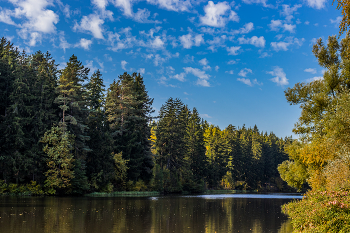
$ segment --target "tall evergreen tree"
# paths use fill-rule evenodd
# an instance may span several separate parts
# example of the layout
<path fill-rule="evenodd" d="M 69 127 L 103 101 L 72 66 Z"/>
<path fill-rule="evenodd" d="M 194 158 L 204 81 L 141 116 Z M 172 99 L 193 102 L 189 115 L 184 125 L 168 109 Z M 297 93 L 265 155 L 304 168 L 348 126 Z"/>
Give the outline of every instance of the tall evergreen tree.
<path fill-rule="evenodd" d="M 61 118 L 60 125 L 63 131 L 67 131 L 74 136 L 74 156 L 75 160 L 74 165 L 75 165 L 74 172 L 80 175 L 76 175 L 72 182 L 73 185 L 72 190 L 79 190 L 78 193 L 81 194 L 88 189 L 87 178 L 86 180 L 85 172 L 86 165 L 85 161 L 87 153 L 91 150 L 86 142 L 89 140 L 87 129 L 87 122 L 89 114 L 86 86 L 85 82 L 88 78 L 89 69 L 84 67 L 74 54 L 72 55 L 69 60 L 66 66 L 61 72 L 57 88 L 58 96 L 55 101 L 61 110 Z"/>
<path fill-rule="evenodd" d="M 181 184 L 182 174 L 183 176 L 182 169 L 185 168 L 184 163 L 184 156 L 186 152 L 186 143 L 185 138 L 187 125 L 186 124 L 186 118 L 187 112 L 183 103 L 179 99 L 175 99 L 169 98 L 167 102 L 161 107 L 160 112 L 159 120 L 156 133 L 157 142 L 156 143 L 157 151 L 158 153 L 157 162 L 163 170 L 165 169 L 170 172 L 170 180 L 169 184 L 165 186 L 165 191 L 174 192 L 178 192 L 182 190 Z"/>
<path fill-rule="evenodd" d="M 59 83 L 57 88 L 58 96 L 55 101 L 61 110 L 61 126 L 66 129 L 75 136 L 75 143 L 74 147 L 75 151 L 75 157 L 80 159 L 85 156 L 86 152 L 90 150 L 86 142 L 90 139 L 87 135 L 87 118 L 89 114 L 89 110 L 87 107 L 87 98 L 86 87 L 84 83 L 88 78 L 89 69 L 84 67 L 74 54 L 72 55 L 69 60 L 66 66 L 61 72 L 58 83 Z"/>
<path fill-rule="evenodd" d="M 118 153 L 122 152 L 123 159 L 128 161 L 128 167 L 127 176 L 129 180 L 136 181 L 140 179 L 147 181 L 151 180 L 153 166 L 151 154 L 151 146 L 149 141 L 150 131 L 149 123 L 151 118 L 150 115 L 153 111 L 151 107 L 153 100 L 148 95 L 143 82 L 143 78 L 139 75 L 135 73 L 132 75 L 125 73 L 119 77 L 118 82 L 114 81 L 111 85 L 107 93 L 106 108 L 107 119 L 110 125 L 111 134 L 114 140 L 115 152 Z"/>
<path fill-rule="evenodd" d="M 108 124 L 106 124 L 105 107 L 104 86 L 101 72 L 98 69 L 90 78 L 87 88 L 87 104 L 90 111 L 87 124 L 88 126 L 89 146 L 91 150 L 87 154 L 86 163 L 87 161 L 87 172 L 91 185 L 94 190 L 102 190 L 114 179 L 113 158 L 112 154 L 113 150 L 111 145 L 112 141 L 108 131 Z"/>
<path fill-rule="evenodd" d="M 189 169 L 193 176 L 192 178 L 197 187 L 192 187 L 198 189 L 199 192 L 203 187 L 197 186 L 204 184 L 204 178 L 206 177 L 207 167 L 205 151 L 204 138 L 204 130 L 201 125 L 201 119 L 198 112 L 196 108 L 193 108 L 192 112 L 189 113 L 185 138 L 186 142 L 186 154 L 185 158 L 189 163 Z"/>

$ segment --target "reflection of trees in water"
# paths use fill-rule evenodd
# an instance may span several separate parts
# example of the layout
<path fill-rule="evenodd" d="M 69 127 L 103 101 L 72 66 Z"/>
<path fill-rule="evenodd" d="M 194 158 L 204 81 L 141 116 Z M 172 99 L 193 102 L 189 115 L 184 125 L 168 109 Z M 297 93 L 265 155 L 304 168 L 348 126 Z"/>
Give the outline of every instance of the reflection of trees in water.
<path fill-rule="evenodd" d="M 32 198 L 28 198 L 23 201 L 8 203 L 8 208 L 0 203 L 0 227 L 6 232 L 26 232 L 72 232 L 76 233 L 83 232 L 112 232 L 116 233 L 133 232 L 148 232 L 152 233 L 175 232 L 263 232 L 269 231 L 283 233 L 291 232 L 291 227 L 285 215 L 281 214 L 280 206 L 289 200 L 269 199 L 235 199 L 231 198 L 219 199 L 207 199 L 196 197 L 191 197 L 167 196 L 156 199 L 148 198 Z"/>

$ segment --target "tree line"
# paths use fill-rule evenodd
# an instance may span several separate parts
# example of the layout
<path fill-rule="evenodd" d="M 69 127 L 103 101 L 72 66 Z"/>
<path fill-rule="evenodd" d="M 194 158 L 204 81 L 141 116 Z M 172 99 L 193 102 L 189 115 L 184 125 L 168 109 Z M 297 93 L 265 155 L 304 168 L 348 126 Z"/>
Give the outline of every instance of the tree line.
<path fill-rule="evenodd" d="M 273 186 L 281 190 L 284 185 L 279 177 L 277 166 L 289 157 L 284 151 L 284 147 L 292 142 L 291 138 L 282 139 L 273 134 L 259 132 L 258 128 L 236 128 L 230 125 L 223 130 L 201 119 L 196 108 L 190 109 L 181 100 L 170 98 L 160 109 L 159 116 L 155 117 L 152 107 L 153 99 L 149 97 L 141 75 L 124 73 L 114 80 L 107 90 L 103 82 L 102 73 L 98 70 L 89 77 L 89 70 L 73 54 L 64 68 L 60 70 L 50 54 L 39 51 L 30 55 L 20 51 L 3 37 L 0 41 L 0 132 L 0 186 L 9 191 L 10 183 L 20 186 L 30 183 L 37 185 L 48 194 L 83 194 L 89 192 L 109 192 L 117 190 L 155 190 L 168 193 L 185 191 L 194 192 L 221 188 L 262 189 Z"/>

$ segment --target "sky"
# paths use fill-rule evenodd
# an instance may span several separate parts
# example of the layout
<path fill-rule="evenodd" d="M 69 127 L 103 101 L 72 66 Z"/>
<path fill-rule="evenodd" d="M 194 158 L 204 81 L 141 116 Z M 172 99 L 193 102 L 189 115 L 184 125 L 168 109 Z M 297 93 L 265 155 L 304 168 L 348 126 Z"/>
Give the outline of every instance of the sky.
<path fill-rule="evenodd" d="M 4 36 L 20 49 L 30 53 L 49 51 L 60 68 L 64 68 L 71 55 L 76 55 L 83 65 L 90 68 L 90 75 L 99 68 L 102 73 L 106 89 L 120 74 L 137 72 L 142 74 L 149 96 L 154 99 L 153 109 L 157 112 L 169 98 L 178 98 L 191 109 L 195 107 L 204 119 L 222 129 L 231 124 L 237 127 L 253 127 L 257 125 L 260 131 L 273 132 L 279 137 L 294 136 L 292 130 L 300 115 L 300 107 L 288 105 L 283 92 L 298 82 L 309 82 L 322 78 L 324 70 L 319 65 L 312 53 L 312 46 L 319 37 L 326 41 L 329 35 L 338 35 L 341 13 L 332 4 L 333 0 L 247 0 L 225 1 L 179 0 L 0 0 L 0 30 Z"/>

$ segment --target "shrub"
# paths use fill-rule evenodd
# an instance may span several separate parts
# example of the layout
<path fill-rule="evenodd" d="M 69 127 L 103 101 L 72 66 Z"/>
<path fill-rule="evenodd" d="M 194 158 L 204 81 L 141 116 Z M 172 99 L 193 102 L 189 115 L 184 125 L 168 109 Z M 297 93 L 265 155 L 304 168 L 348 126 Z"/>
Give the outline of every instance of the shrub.
<path fill-rule="evenodd" d="M 295 232 L 301 232 L 305 233 L 312 232 L 327 233 L 334 232 L 350 232 L 350 191 L 308 191 L 302 200 L 290 202 L 282 207 L 282 211 L 290 216 L 294 231 Z"/>

